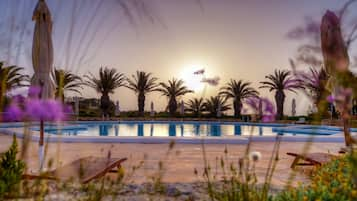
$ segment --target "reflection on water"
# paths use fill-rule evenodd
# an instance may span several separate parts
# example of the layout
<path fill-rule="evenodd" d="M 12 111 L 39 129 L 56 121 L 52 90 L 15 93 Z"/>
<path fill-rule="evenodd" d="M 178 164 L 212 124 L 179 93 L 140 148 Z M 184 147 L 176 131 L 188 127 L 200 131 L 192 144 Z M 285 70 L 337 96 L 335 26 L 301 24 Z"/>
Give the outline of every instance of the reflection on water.
<path fill-rule="evenodd" d="M 118 136 L 119 134 L 119 128 L 117 124 L 114 126 L 115 134 L 115 136 Z"/>
<path fill-rule="evenodd" d="M 144 125 L 140 123 L 139 125 L 138 123 L 137 136 L 144 136 Z"/>
<path fill-rule="evenodd" d="M 263 134 L 263 128 L 261 127 L 259 127 L 259 135 L 262 136 Z"/>
<path fill-rule="evenodd" d="M 154 125 L 152 124 L 150 124 L 150 136 L 153 136 L 154 132 Z"/>
<path fill-rule="evenodd" d="M 221 134 L 221 125 L 219 124 L 212 124 L 210 127 L 210 136 L 220 136 Z"/>
<path fill-rule="evenodd" d="M 109 132 L 108 126 L 110 125 L 99 125 L 99 135 L 102 136 L 108 136 Z"/>
<path fill-rule="evenodd" d="M 184 135 L 184 127 L 182 123 L 180 126 L 180 131 L 182 138 Z"/>
<path fill-rule="evenodd" d="M 200 130 L 200 124 L 195 124 L 194 127 L 194 132 L 195 136 L 199 136 Z"/>
<path fill-rule="evenodd" d="M 241 135 L 242 133 L 241 126 L 239 125 L 234 125 L 234 135 Z"/>
<path fill-rule="evenodd" d="M 261 135 L 277 135 L 272 131 L 272 127 L 264 126 L 258 126 L 224 123 L 226 124 L 214 123 L 187 123 L 177 122 L 163 123 L 147 122 L 149 123 L 141 122 L 140 123 L 134 122 L 119 122 L 121 123 L 84 124 L 80 124 L 80 127 L 71 129 L 56 130 L 52 129 L 45 132 L 53 134 L 60 133 L 66 135 L 98 136 L 159 136 L 163 137 L 168 136 L 189 137 L 202 136 L 246 136 L 251 134 L 256 136 Z"/>
<path fill-rule="evenodd" d="M 168 130 L 169 136 L 176 136 L 176 124 L 169 124 L 169 132 Z"/>

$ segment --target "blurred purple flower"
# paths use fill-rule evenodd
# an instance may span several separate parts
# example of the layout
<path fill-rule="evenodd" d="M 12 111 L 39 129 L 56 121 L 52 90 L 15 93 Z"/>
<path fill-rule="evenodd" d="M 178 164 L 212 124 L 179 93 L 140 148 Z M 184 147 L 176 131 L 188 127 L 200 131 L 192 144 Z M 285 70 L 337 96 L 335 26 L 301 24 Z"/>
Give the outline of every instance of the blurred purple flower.
<path fill-rule="evenodd" d="M 44 100 L 44 105 L 43 109 L 48 110 L 45 112 L 46 111 L 42 112 L 46 115 L 45 118 L 46 120 L 53 121 L 59 121 L 65 119 L 64 108 L 61 102 L 54 100 L 46 100 L 45 102 Z"/>
<path fill-rule="evenodd" d="M 201 81 L 201 82 L 206 83 L 212 86 L 217 86 L 219 83 L 220 79 L 217 75 L 216 77 L 210 78 L 203 78 Z"/>
<path fill-rule="evenodd" d="M 31 98 L 40 98 L 41 91 L 41 87 L 35 86 L 31 86 L 29 87 L 28 96 Z"/>
<path fill-rule="evenodd" d="M 68 106 L 66 107 L 59 101 L 51 99 L 49 100 L 42 100 L 33 96 L 35 98 L 29 98 L 25 99 L 20 97 L 21 96 L 17 96 L 12 99 L 12 102 L 9 107 L 5 108 L 4 119 L 8 121 L 42 121 L 40 120 L 47 121 L 60 121 L 65 120 L 67 115 L 72 110 Z M 37 94 L 36 90 L 34 90 L 32 95 Z"/>
<path fill-rule="evenodd" d="M 15 104 L 23 104 L 25 101 L 25 97 L 24 97 L 21 95 L 17 95 L 12 97 L 12 102 Z"/>
<path fill-rule="evenodd" d="M 64 105 L 64 106 L 63 110 L 64 114 L 73 114 L 73 110 L 71 105 Z"/>
<path fill-rule="evenodd" d="M 329 95 L 327 98 L 327 102 L 332 103 L 335 101 L 335 97 L 333 95 Z"/>
<path fill-rule="evenodd" d="M 42 101 L 39 99 L 27 99 L 25 103 L 25 114 L 24 118 L 27 120 L 32 120 L 36 121 L 45 120 L 47 115 L 47 111 L 44 107 L 43 101 Z"/>
<path fill-rule="evenodd" d="M 21 121 L 22 119 L 23 113 L 20 107 L 15 104 L 11 104 L 9 107 L 5 108 L 4 112 L 4 116 L 3 116 L 5 121 Z"/>
<path fill-rule="evenodd" d="M 271 122 L 275 120 L 276 113 L 275 110 L 274 105 L 266 98 L 255 97 L 251 97 L 246 100 L 246 102 L 250 108 L 260 115 L 262 121 L 265 122 Z"/>
<path fill-rule="evenodd" d="M 34 120 L 39 121 L 39 120 L 52 121 L 60 121 L 65 119 L 64 107 L 63 106 L 61 102 L 54 100 L 46 100 L 34 99 L 31 99 L 27 100 L 25 109 L 26 111 L 26 118 L 30 120 Z"/>

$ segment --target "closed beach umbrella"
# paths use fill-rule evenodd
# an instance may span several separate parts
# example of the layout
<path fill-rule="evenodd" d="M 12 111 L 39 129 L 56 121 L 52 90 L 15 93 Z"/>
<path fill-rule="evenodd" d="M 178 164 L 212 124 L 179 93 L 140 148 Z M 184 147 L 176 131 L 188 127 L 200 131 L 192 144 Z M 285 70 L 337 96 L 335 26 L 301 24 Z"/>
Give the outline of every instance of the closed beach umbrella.
<path fill-rule="evenodd" d="M 217 110 L 217 116 L 219 119 L 222 115 L 221 108 L 221 104 L 219 104 Z"/>
<path fill-rule="evenodd" d="M 180 107 L 180 115 L 183 116 L 185 111 L 184 101 L 182 99 Z"/>
<path fill-rule="evenodd" d="M 295 116 L 296 114 L 296 101 L 294 98 L 292 101 L 292 116 Z"/>
<path fill-rule="evenodd" d="M 79 114 L 79 98 L 77 97 L 73 98 L 75 99 L 75 114 L 77 118 Z"/>
<path fill-rule="evenodd" d="M 154 104 L 155 103 L 151 102 L 151 108 L 150 115 L 152 118 L 155 114 L 154 108 Z"/>
<path fill-rule="evenodd" d="M 119 101 L 116 101 L 115 114 L 115 116 L 120 116 L 120 108 Z"/>
<path fill-rule="evenodd" d="M 33 86 L 41 87 L 40 99 L 53 99 L 55 96 L 55 83 L 53 75 L 54 74 L 53 61 L 52 31 L 52 21 L 50 12 L 45 0 L 39 0 L 34 10 L 32 20 L 35 21 L 35 25 L 33 39 L 32 55 L 32 59 L 34 71 L 34 75 L 31 84 Z M 44 139 L 43 128 L 43 121 L 41 121 L 40 131 L 39 150 L 40 168 L 42 168 L 43 164 L 44 149 L 43 148 Z"/>

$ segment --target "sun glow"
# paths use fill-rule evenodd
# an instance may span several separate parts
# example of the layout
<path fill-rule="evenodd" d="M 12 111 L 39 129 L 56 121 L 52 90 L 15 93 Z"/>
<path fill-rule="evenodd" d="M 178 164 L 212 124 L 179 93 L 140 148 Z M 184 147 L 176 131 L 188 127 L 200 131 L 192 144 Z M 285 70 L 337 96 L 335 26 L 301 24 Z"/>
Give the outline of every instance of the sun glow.
<path fill-rule="evenodd" d="M 203 67 L 194 65 L 192 65 L 184 67 L 180 73 L 179 77 L 184 81 L 186 86 L 190 89 L 196 91 L 194 92 L 199 92 L 203 90 L 204 88 L 204 83 L 201 82 L 202 79 L 204 75 L 202 74 L 195 74 L 196 71 L 201 70 L 205 67 Z"/>

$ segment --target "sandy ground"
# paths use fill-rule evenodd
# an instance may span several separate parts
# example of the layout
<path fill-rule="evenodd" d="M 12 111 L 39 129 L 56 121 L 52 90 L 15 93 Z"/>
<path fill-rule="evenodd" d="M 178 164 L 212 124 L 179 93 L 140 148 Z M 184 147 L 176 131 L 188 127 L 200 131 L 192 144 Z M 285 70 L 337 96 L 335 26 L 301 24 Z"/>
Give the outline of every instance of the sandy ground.
<path fill-rule="evenodd" d="M 125 169 L 126 173 L 131 173 L 133 166 L 138 164 L 144 160 L 143 166 L 136 171 L 129 179 L 135 182 L 148 182 L 151 176 L 158 172 L 158 167 L 159 161 L 163 161 L 164 173 L 163 182 L 180 182 L 184 183 L 202 181 L 202 177 L 194 175 L 194 170 L 197 169 L 198 175 L 202 175 L 204 166 L 203 157 L 202 145 L 180 144 L 176 144 L 168 155 L 169 144 L 122 144 L 84 143 L 48 143 L 47 159 L 59 159 L 59 164 L 65 164 L 81 157 L 92 156 L 99 156 L 106 157 L 109 150 L 112 157 L 126 157 L 129 159 L 123 165 Z M 307 174 L 301 170 L 293 171 L 290 168 L 293 158 L 287 155 L 286 152 L 302 152 L 307 143 L 286 142 L 282 142 L 280 146 L 280 158 L 273 177 L 273 185 L 277 187 L 283 187 L 287 181 L 292 172 L 296 173 L 296 181 L 307 182 L 308 180 Z M 274 145 L 274 143 L 268 142 L 257 142 L 252 144 L 251 150 L 261 152 L 262 157 L 256 164 L 256 171 L 260 182 L 264 181 L 265 174 Z M 211 144 L 205 146 L 207 158 L 213 170 L 215 170 L 217 157 L 224 156 L 225 145 L 217 145 Z M 337 143 L 312 143 L 308 152 L 329 152 L 335 154 L 344 145 Z M 243 157 L 247 145 L 227 145 L 228 152 L 227 157 L 229 161 L 238 164 L 238 158 Z M 27 164 L 30 170 L 36 170 L 38 167 L 37 146 L 37 142 L 31 142 L 27 156 Z M 5 152 L 10 145 L 12 140 L 12 136 L 0 135 L 0 152 Z M 23 140 L 19 139 L 20 147 Z"/>

